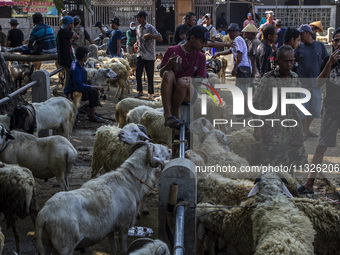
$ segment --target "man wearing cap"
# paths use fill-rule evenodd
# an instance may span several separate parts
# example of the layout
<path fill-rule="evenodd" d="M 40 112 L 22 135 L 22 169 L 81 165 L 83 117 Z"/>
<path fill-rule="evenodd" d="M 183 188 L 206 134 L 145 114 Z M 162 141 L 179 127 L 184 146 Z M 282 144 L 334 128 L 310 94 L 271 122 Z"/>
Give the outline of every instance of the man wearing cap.
<path fill-rule="evenodd" d="M 256 67 L 256 63 L 257 49 L 261 42 L 256 36 L 257 32 L 258 34 L 258 29 L 251 23 L 249 23 L 242 31 L 240 31 L 244 33 L 246 38 L 245 41 L 247 45 L 248 51 L 248 57 L 251 63 L 252 69 L 252 73 L 251 77 L 254 78 L 257 73 L 258 75 L 258 71 Z"/>
<path fill-rule="evenodd" d="M 73 30 L 79 37 L 78 39 L 74 39 L 72 43 L 72 45 L 75 52 L 77 48 L 81 46 L 86 46 L 86 40 L 88 40 L 90 44 L 96 44 L 83 26 L 81 26 L 81 20 L 79 16 L 75 16 L 73 17 L 74 21 L 74 25 Z"/>
<path fill-rule="evenodd" d="M 320 133 L 314 156 L 311 163 L 315 166 L 322 164 L 324 155 L 328 147 L 335 147 L 337 134 L 340 129 L 340 53 L 340 27 L 333 32 L 333 41 L 334 50 L 331 55 L 324 58 L 321 64 L 321 72 L 317 79 L 317 86 L 322 87 L 326 82 L 326 95 L 323 102 L 322 121 Z M 313 193 L 313 186 L 317 172 L 318 171 L 310 171 L 307 181 L 304 185 L 298 187 L 298 193 Z"/>
<path fill-rule="evenodd" d="M 249 13 L 247 15 L 247 21 L 246 19 L 243 23 L 243 26 L 244 28 L 249 24 L 251 23 L 252 24 L 255 26 L 255 23 L 253 19 L 252 20 L 252 15 L 253 14 Z"/>
<path fill-rule="evenodd" d="M 181 42 L 185 43 L 184 42 L 185 38 L 186 40 L 186 36 L 188 29 L 196 24 L 196 17 L 195 13 L 191 12 L 188 12 L 185 17 L 185 23 L 178 26 L 176 28 L 174 36 L 174 43 L 177 44 Z"/>
<path fill-rule="evenodd" d="M 229 49 L 225 51 L 215 54 L 213 58 L 223 55 L 233 54 L 234 67 L 232 71 L 232 75 L 236 77 L 236 86 L 240 88 L 244 94 L 247 94 L 247 89 L 251 83 L 251 79 L 250 81 L 252 71 L 251 68 L 251 63 L 248 57 L 247 53 L 247 46 L 243 38 L 239 34 L 240 29 L 238 23 L 231 23 L 227 30 L 230 36 L 233 41 L 233 46 Z M 247 100 L 244 100 L 245 106 L 245 112 L 248 113 Z"/>
<path fill-rule="evenodd" d="M 321 88 L 317 87 L 316 80 L 319 74 L 322 60 L 328 55 L 327 51 L 323 43 L 318 41 L 313 40 L 312 35 L 312 28 L 307 24 L 303 24 L 298 29 L 301 34 L 301 39 L 302 43 L 299 45 L 295 51 L 295 70 L 299 76 L 303 88 L 308 89 L 311 93 L 311 99 L 303 106 L 313 115 L 309 116 L 305 116 L 301 111 L 302 124 L 303 123 L 304 138 L 311 137 L 317 137 L 317 135 L 310 131 L 310 126 L 314 118 L 318 118 L 320 116 L 321 108 Z"/>
<path fill-rule="evenodd" d="M 34 53 L 39 54 L 52 54 L 57 53 L 57 47 L 54 33 L 52 28 L 49 26 L 43 23 L 43 17 L 41 13 L 36 13 L 32 16 L 33 22 L 35 26 L 32 30 L 30 34 L 28 45 L 28 49 L 33 47 L 33 43 L 37 44 L 38 47 L 34 49 L 36 49 Z"/>
<path fill-rule="evenodd" d="M 137 41 L 135 45 L 138 47 L 137 55 L 136 70 L 137 89 L 138 93 L 136 96 L 138 98 L 143 95 L 142 78 L 143 69 L 144 67 L 147 74 L 148 84 L 148 94 L 149 99 L 153 99 L 154 89 L 153 81 L 154 71 L 154 63 L 156 59 L 156 45 L 155 41 L 163 41 L 162 35 L 157 31 L 155 27 L 150 24 L 146 22 L 147 13 L 144 11 L 140 11 L 135 16 L 139 24 L 136 29 L 137 37 Z"/>
<path fill-rule="evenodd" d="M 23 45 L 24 37 L 24 36 L 23 32 L 19 29 L 17 27 L 19 24 L 16 18 L 12 18 L 9 23 L 10 23 L 11 28 L 8 32 L 7 39 L 7 47 L 17 47 Z"/>
<path fill-rule="evenodd" d="M 118 17 L 114 17 L 114 18 L 110 20 L 111 30 L 105 32 L 102 26 L 101 22 L 97 22 L 95 26 L 99 27 L 100 30 L 103 35 L 110 38 L 108 45 L 108 52 L 111 58 L 116 57 L 122 57 L 121 41 L 122 37 L 122 33 L 120 29 L 119 30 L 120 22 L 120 21 Z"/>
<path fill-rule="evenodd" d="M 210 40 L 214 42 L 217 34 L 216 29 L 212 24 L 212 18 L 210 13 L 206 13 L 204 18 L 202 22 L 202 25 L 207 28 L 208 31 L 210 35 Z M 211 48 L 205 47 L 204 49 L 205 51 L 209 51 L 211 54 Z"/>
<path fill-rule="evenodd" d="M 281 47 L 284 43 L 284 35 L 286 31 L 286 28 L 283 27 L 283 22 L 279 19 L 277 19 L 275 23 L 275 25 L 277 29 L 277 39 L 275 43 L 276 47 L 277 48 Z"/>
<path fill-rule="evenodd" d="M 164 125 L 173 128 L 179 128 L 181 121 L 178 119 L 179 109 L 182 103 L 193 103 L 197 96 L 197 92 L 192 84 L 192 78 L 206 78 L 206 60 L 205 56 L 201 51 L 209 39 L 209 35 L 207 29 L 200 25 L 195 25 L 188 30 L 186 43 L 169 47 L 165 53 L 163 60 L 162 59 L 160 74 L 162 78 L 161 89 L 161 93 L 164 111 L 164 116 L 165 120 Z"/>
<path fill-rule="evenodd" d="M 70 16 L 64 16 L 62 20 L 63 23 L 60 30 L 59 30 L 57 35 L 58 55 L 58 64 L 66 67 L 66 78 L 64 82 L 65 86 L 69 77 L 69 73 L 71 65 L 74 59 L 73 52 L 71 45 L 71 39 L 77 39 L 80 37 L 73 31 L 72 30 L 74 25 L 74 21 L 72 17 Z"/>

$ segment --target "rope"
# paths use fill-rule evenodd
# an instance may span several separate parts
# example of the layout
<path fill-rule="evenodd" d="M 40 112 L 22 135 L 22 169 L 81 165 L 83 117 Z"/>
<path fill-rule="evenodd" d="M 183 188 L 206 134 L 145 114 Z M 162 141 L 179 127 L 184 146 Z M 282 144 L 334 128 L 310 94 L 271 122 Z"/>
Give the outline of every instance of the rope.
<path fill-rule="evenodd" d="M 1 153 L 6 149 L 10 142 L 11 141 L 7 142 L 7 144 L 5 146 L 0 152 Z"/>
<path fill-rule="evenodd" d="M 137 180 L 142 184 L 146 185 L 150 190 L 156 193 L 158 193 L 158 190 L 152 187 L 140 179 L 136 176 L 128 169 L 128 172 Z"/>
<path fill-rule="evenodd" d="M 183 250 L 183 254 L 185 254 L 185 250 L 184 246 L 176 245 L 178 246 L 176 246 L 173 248 L 172 253 L 174 253 L 175 249 L 180 248 Z"/>

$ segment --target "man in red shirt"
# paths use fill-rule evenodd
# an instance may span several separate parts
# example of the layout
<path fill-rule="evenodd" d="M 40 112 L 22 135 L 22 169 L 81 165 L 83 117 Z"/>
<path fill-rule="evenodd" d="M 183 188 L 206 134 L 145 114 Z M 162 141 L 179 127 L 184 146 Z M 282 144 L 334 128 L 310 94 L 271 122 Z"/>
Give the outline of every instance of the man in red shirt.
<path fill-rule="evenodd" d="M 161 90 L 165 121 L 164 126 L 167 126 L 171 128 L 179 128 L 181 123 L 178 117 L 179 109 L 182 103 L 189 103 L 193 101 L 197 98 L 197 92 L 192 83 L 192 78 L 206 78 L 206 69 L 205 64 L 206 60 L 205 56 L 201 51 L 209 39 L 209 35 L 208 31 L 205 27 L 198 25 L 189 28 L 187 35 L 187 41 L 182 45 L 176 45 L 168 48 L 164 56 L 161 66 L 160 74 L 162 78 Z"/>

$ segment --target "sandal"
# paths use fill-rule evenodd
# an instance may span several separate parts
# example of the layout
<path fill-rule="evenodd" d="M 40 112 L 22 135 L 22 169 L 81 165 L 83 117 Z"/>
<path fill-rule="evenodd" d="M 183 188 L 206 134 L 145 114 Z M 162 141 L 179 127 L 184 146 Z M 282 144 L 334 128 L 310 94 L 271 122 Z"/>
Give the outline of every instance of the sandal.
<path fill-rule="evenodd" d="M 164 123 L 165 128 L 166 127 L 173 128 L 180 128 L 181 124 L 186 123 L 183 121 L 181 121 L 177 119 L 173 116 L 170 116 L 169 119 L 168 117 Z M 170 124 L 169 122 L 170 120 Z"/>
<path fill-rule="evenodd" d="M 90 119 L 88 120 L 96 123 L 103 123 L 104 121 L 105 120 L 97 116 L 94 117 L 96 118 Z"/>
<path fill-rule="evenodd" d="M 298 193 L 301 194 L 314 194 L 314 191 L 309 190 L 305 187 L 302 185 L 300 185 L 297 189 Z"/>
<path fill-rule="evenodd" d="M 143 96 L 143 94 L 141 94 L 137 93 L 135 96 L 135 98 L 139 98 Z"/>
<path fill-rule="evenodd" d="M 149 100 L 152 100 L 153 99 L 153 95 L 151 94 L 149 94 L 148 97 Z"/>

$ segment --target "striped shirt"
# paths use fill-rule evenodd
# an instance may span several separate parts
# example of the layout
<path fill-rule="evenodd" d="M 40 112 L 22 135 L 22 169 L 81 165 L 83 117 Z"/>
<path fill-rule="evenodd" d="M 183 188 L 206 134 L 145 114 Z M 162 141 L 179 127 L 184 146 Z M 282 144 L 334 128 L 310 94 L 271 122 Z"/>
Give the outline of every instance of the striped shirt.
<path fill-rule="evenodd" d="M 42 44 L 42 52 L 48 53 L 52 53 L 53 51 L 57 52 L 57 47 L 54 33 L 52 28 L 49 26 L 43 23 L 38 23 L 32 30 L 28 41 L 33 43 L 35 40 L 39 45 Z M 46 29 L 46 35 L 45 32 L 45 27 Z"/>

